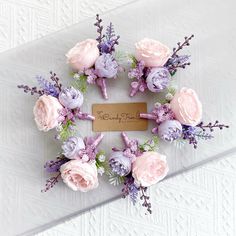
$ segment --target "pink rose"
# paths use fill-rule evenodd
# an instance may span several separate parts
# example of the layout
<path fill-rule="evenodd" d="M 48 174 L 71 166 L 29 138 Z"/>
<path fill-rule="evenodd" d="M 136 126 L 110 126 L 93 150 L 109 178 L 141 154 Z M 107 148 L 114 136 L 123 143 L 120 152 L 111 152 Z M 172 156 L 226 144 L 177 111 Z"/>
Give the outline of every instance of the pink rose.
<path fill-rule="evenodd" d="M 98 46 L 97 48 L 98 43 L 96 40 L 92 39 L 87 39 L 83 41 L 78 43 L 71 49 L 70 49 L 66 55 L 67 59 L 67 63 L 69 63 L 72 67 L 74 69 L 80 71 L 82 71 L 91 67 L 95 64 L 95 62 L 99 56 L 99 51 Z"/>
<path fill-rule="evenodd" d="M 169 48 L 158 41 L 152 39 L 146 38 L 142 39 L 142 40 L 135 44 L 136 49 L 135 54 L 136 59 L 139 61 L 143 61 L 146 67 L 160 67 L 164 65 L 167 61 L 169 58 L 171 54 L 171 50 Z"/>
<path fill-rule="evenodd" d="M 202 105 L 195 91 L 191 89 L 187 88 L 183 88 L 179 91 L 181 92 L 176 93 L 170 103 L 170 106 L 175 115 L 175 118 L 181 123 L 185 125 L 194 126 L 201 122 L 202 114 Z"/>
<path fill-rule="evenodd" d="M 59 113 L 62 108 L 63 108 L 61 104 L 59 103 L 58 99 L 52 96 L 48 95 L 44 95 L 40 96 L 35 105 L 33 111 L 35 117 L 35 121 L 39 130 L 47 132 L 45 131 L 47 131 L 56 127 L 59 123 L 59 119 L 60 115 Z"/>
<path fill-rule="evenodd" d="M 144 187 L 148 187 L 154 184 L 155 184 L 161 180 L 165 177 L 169 169 L 166 160 L 166 156 L 160 154 L 156 152 L 144 152 L 141 156 L 137 157 L 132 167 L 132 175 L 135 180 L 135 183 Z"/>
<path fill-rule="evenodd" d="M 79 190 L 83 192 L 86 192 L 95 188 L 98 186 L 98 179 L 97 175 L 98 175 L 97 169 L 95 163 L 82 162 L 81 160 L 71 160 L 60 167 L 61 176 L 65 184 L 73 190 L 75 191 Z"/>

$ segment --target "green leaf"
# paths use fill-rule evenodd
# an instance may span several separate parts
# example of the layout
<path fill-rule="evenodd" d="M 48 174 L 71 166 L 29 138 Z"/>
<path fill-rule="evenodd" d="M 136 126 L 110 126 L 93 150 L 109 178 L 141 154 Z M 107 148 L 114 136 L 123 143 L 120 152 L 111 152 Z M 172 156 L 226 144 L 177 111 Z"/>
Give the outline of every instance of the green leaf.
<path fill-rule="evenodd" d="M 123 183 L 124 183 L 125 178 L 126 177 L 117 175 L 114 173 L 110 173 L 109 177 L 108 175 L 109 181 L 109 183 L 115 186 L 119 185 Z"/>
<path fill-rule="evenodd" d="M 173 141 L 174 145 L 177 149 L 182 149 L 187 143 L 187 141 L 181 138 L 182 139 L 178 139 Z"/>
<path fill-rule="evenodd" d="M 174 96 L 176 92 L 176 89 L 173 87 L 168 87 L 167 89 L 168 93 L 169 93 Z"/>
<path fill-rule="evenodd" d="M 104 162 L 102 162 L 99 160 L 99 156 L 104 155 L 105 157 L 105 152 L 103 151 L 99 151 L 101 152 L 97 153 L 95 161 L 97 162 L 95 163 L 97 168 L 102 167 L 104 168 L 104 173 L 109 176 L 111 172 L 109 164 L 107 159 L 106 158 Z"/>
<path fill-rule="evenodd" d="M 134 55 L 131 54 L 129 55 L 128 56 L 131 61 L 131 68 L 134 69 L 137 65 L 138 61 L 136 59 Z"/>
<path fill-rule="evenodd" d="M 59 134 L 59 136 L 62 141 L 66 141 L 67 139 L 75 134 L 75 130 L 70 128 L 72 127 L 70 126 L 75 126 L 75 124 L 70 120 L 69 120 L 66 122 L 67 123 L 62 125 L 62 129 Z"/>
<path fill-rule="evenodd" d="M 79 89 L 82 93 L 86 93 L 87 89 L 87 76 L 83 74 L 78 77 L 80 78 L 75 78 L 73 82 L 71 83 L 71 87 L 72 86 L 77 89 Z M 73 76 L 74 78 L 75 73 Z"/>
<path fill-rule="evenodd" d="M 114 53 L 114 57 L 118 64 L 122 64 L 126 62 L 129 57 L 129 56 L 126 52 L 120 51 L 119 50 Z"/>
<path fill-rule="evenodd" d="M 144 152 L 149 151 L 155 151 L 158 147 L 159 142 L 159 138 L 157 136 L 153 136 L 150 140 L 148 140 L 143 144 L 139 145 L 140 150 Z"/>

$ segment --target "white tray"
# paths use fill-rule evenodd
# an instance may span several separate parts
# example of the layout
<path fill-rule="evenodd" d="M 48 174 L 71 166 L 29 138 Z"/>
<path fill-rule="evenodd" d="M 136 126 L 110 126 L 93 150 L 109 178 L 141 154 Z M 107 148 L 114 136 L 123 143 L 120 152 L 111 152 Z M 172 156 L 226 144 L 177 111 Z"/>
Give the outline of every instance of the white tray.
<path fill-rule="evenodd" d="M 112 200 L 120 196 L 120 189 L 109 185 L 107 179 L 101 179 L 99 188 L 89 193 L 73 192 L 60 182 L 52 190 L 46 193 L 40 193 L 49 175 L 44 171 L 43 166 L 46 160 L 53 159 L 60 149 L 60 145 L 53 138 L 54 132 L 42 133 L 37 130 L 33 120 L 32 109 L 37 98 L 26 94 L 16 88 L 17 84 L 35 85 L 34 75 L 39 74 L 47 76 L 50 69 L 57 73 L 65 85 L 70 82 L 69 68 L 65 63 L 64 54 L 77 42 L 87 38 L 96 38 L 96 33 L 93 18 L 54 34 L 4 53 L 0 55 L 0 145 L 1 149 L 0 160 L 0 235 L 32 234 L 56 223 L 65 218 L 85 211 L 93 207 Z M 192 146 L 186 145 L 182 150 L 176 149 L 173 145 L 161 143 L 160 151 L 167 155 L 170 168 L 169 177 L 214 158 L 218 158 L 235 151 L 236 141 L 236 129 L 233 122 L 236 122 L 236 83 L 235 50 L 236 32 L 234 24 L 235 20 L 235 1 L 197 1 L 181 0 L 177 1 L 143 0 L 122 7 L 101 16 L 105 23 L 113 22 L 117 33 L 121 35 L 119 50 L 133 51 L 134 42 L 145 37 L 155 38 L 172 48 L 186 35 L 195 34 L 190 47 L 186 49 L 185 53 L 191 54 L 192 65 L 183 70 L 179 70 L 175 76 L 176 83 L 182 86 L 194 88 L 200 96 L 204 109 L 204 121 L 210 121 L 219 120 L 230 125 L 230 129 L 213 133 L 216 139 L 199 142 L 198 149 L 194 150 Z M 128 95 L 129 83 L 125 72 L 118 80 L 112 81 L 108 84 L 109 101 L 105 101 L 101 98 L 99 90 L 91 85 L 82 110 L 90 112 L 92 103 L 147 101 L 149 111 L 157 97 L 153 94 L 140 94 L 130 100 Z M 108 154 L 112 146 L 121 146 L 119 132 L 106 133 L 101 146 Z M 88 121 L 82 121 L 78 123 L 82 135 L 92 135 L 92 123 Z M 129 132 L 129 137 L 137 137 L 141 140 L 145 140 L 150 136 L 150 132 Z M 155 125 L 150 121 L 149 130 Z"/>

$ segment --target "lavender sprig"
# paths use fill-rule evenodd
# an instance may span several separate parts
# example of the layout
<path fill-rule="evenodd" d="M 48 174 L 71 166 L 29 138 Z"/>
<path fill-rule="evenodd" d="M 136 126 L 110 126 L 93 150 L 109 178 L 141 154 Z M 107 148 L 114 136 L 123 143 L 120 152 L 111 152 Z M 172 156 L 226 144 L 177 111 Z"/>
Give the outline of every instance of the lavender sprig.
<path fill-rule="evenodd" d="M 124 184 L 124 187 L 122 188 L 123 198 L 127 197 L 128 196 L 129 196 L 131 200 L 134 205 L 136 204 L 138 195 L 139 189 L 134 183 L 134 181 L 133 177 L 126 177 Z"/>
<path fill-rule="evenodd" d="M 97 14 L 96 17 L 96 23 L 94 24 L 97 28 L 98 36 L 96 39 L 98 41 L 99 45 L 101 44 L 102 40 L 102 39 L 106 36 L 102 34 L 103 28 L 102 24 L 101 26 L 102 19 L 99 18 L 99 14 Z"/>
<path fill-rule="evenodd" d="M 149 213 L 152 214 L 151 205 L 151 203 L 149 201 L 150 197 L 146 195 L 147 189 L 147 187 L 140 186 L 139 189 L 141 192 L 140 200 L 143 200 L 142 206 L 146 208 Z"/>
<path fill-rule="evenodd" d="M 61 156 L 58 156 L 56 160 L 51 160 L 46 162 L 44 166 L 44 168 L 45 168 L 47 172 L 51 173 L 54 172 L 58 172 L 61 166 L 62 165 L 70 160 L 63 155 L 59 155 Z"/>
<path fill-rule="evenodd" d="M 57 88 L 51 83 L 45 79 L 41 76 L 36 76 L 36 78 L 40 87 L 44 92 L 45 94 L 50 95 L 56 97 L 58 97 L 59 94 Z"/>
<path fill-rule="evenodd" d="M 21 89 L 24 89 L 22 90 L 26 93 L 30 93 L 31 95 L 38 94 L 40 96 L 44 94 L 44 91 L 42 90 L 37 89 L 37 87 L 30 87 L 27 85 L 18 85 L 17 87 Z"/>
<path fill-rule="evenodd" d="M 206 125 L 205 126 L 203 122 L 201 122 L 196 126 L 199 127 L 201 129 L 203 130 L 201 131 L 206 131 L 206 129 L 209 129 L 210 132 L 213 132 L 215 128 L 219 128 L 221 130 L 224 128 L 229 128 L 229 126 L 228 125 L 220 124 L 218 120 L 217 119 L 214 123 L 210 122 Z"/>
<path fill-rule="evenodd" d="M 170 72 L 172 76 L 176 73 L 177 69 L 180 68 L 185 69 L 186 66 L 192 64 L 188 61 L 190 57 L 191 56 L 185 55 L 177 56 L 177 54 L 174 58 L 170 58 L 166 66 L 169 71 Z"/>
<path fill-rule="evenodd" d="M 59 78 L 57 76 L 55 72 L 54 74 L 51 70 L 50 72 L 50 76 L 51 74 L 50 78 L 54 83 L 54 87 L 58 89 L 59 91 L 60 92 L 62 88 L 62 84 L 59 82 Z"/>
<path fill-rule="evenodd" d="M 196 135 L 196 128 L 191 126 L 187 126 L 183 125 L 182 128 L 182 132 L 183 138 L 184 140 L 188 140 L 190 145 L 191 143 L 196 150 L 198 142 L 196 138 L 196 137 L 195 133 Z"/>
<path fill-rule="evenodd" d="M 56 182 L 57 184 L 61 175 L 60 171 L 56 176 L 52 177 L 51 177 L 47 180 L 46 181 L 45 188 L 40 191 L 42 192 L 46 192 L 55 186 Z"/>
<path fill-rule="evenodd" d="M 198 131 L 200 132 L 196 132 L 195 135 L 198 139 L 208 140 L 214 138 L 213 135 L 212 135 L 209 133 L 207 133 L 203 131 Z"/>
<path fill-rule="evenodd" d="M 114 29 L 114 27 L 112 23 L 110 23 L 107 27 L 106 31 L 106 35 L 105 36 L 106 40 L 104 40 L 104 41 L 101 45 L 101 49 L 102 53 L 110 53 L 114 51 L 115 51 L 115 45 L 118 45 L 119 43 L 118 41 L 120 37 L 119 35 L 116 36 Z"/>

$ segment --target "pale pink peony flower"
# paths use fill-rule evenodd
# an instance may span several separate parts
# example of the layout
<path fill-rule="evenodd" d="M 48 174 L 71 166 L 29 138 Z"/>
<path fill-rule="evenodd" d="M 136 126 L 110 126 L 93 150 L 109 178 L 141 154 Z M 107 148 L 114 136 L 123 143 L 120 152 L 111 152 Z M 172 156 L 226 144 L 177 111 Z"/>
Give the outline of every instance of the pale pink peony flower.
<path fill-rule="evenodd" d="M 139 61 L 143 61 L 146 67 L 159 67 L 164 66 L 164 65 L 167 61 L 169 58 L 171 54 L 171 50 L 168 47 L 156 40 L 151 39 L 147 38 L 145 38 L 135 44 L 135 49 L 136 47 L 135 54 L 135 58 Z"/>
<path fill-rule="evenodd" d="M 152 152 L 144 152 L 141 156 L 137 157 L 132 167 L 132 175 L 135 180 L 135 183 L 144 187 L 148 187 L 154 184 L 155 184 L 161 180 L 165 177 L 169 169 L 166 160 L 166 156 L 160 154 L 156 152 L 150 151 Z"/>
<path fill-rule="evenodd" d="M 35 121 L 39 130 L 43 131 L 47 131 L 54 128 L 59 125 L 60 112 L 63 108 L 61 104 L 59 103 L 58 99 L 52 96 L 48 95 L 44 95 L 40 96 L 35 105 L 33 111 L 35 117 Z"/>
<path fill-rule="evenodd" d="M 180 92 L 176 93 L 170 103 L 170 106 L 175 115 L 175 117 L 180 123 L 184 124 L 184 125 L 195 126 L 201 121 L 202 117 L 202 105 L 196 93 L 193 89 L 185 88 L 181 88 Z"/>
<path fill-rule="evenodd" d="M 83 41 L 78 43 L 72 48 L 70 49 L 66 55 L 67 59 L 67 63 L 69 63 L 73 69 L 77 70 L 78 71 L 83 72 L 84 69 L 87 69 L 91 67 L 95 64 L 95 62 L 99 56 L 98 42 L 96 40 L 92 39 L 87 39 Z"/>
<path fill-rule="evenodd" d="M 95 162 L 83 162 L 80 160 L 71 160 L 60 167 L 61 176 L 63 180 L 64 183 L 73 190 L 76 191 L 80 190 L 82 192 L 86 192 L 98 187 L 99 183 L 98 182 L 98 174 Z"/>

